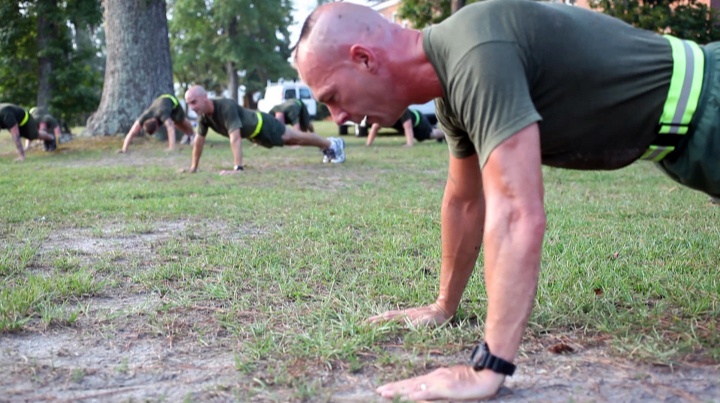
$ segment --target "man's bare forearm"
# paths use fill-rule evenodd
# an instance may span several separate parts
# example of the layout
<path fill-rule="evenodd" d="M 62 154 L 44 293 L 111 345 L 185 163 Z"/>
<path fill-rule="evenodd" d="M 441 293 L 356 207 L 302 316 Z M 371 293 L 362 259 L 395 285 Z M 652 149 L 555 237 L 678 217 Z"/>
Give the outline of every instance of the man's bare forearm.
<path fill-rule="evenodd" d="M 25 158 L 25 154 L 24 149 L 22 145 L 19 129 L 20 128 L 16 125 L 10 130 L 13 140 L 17 150 L 18 156 L 19 154 L 20 159 L 24 159 Z"/>
<path fill-rule="evenodd" d="M 199 163 L 200 158 L 202 154 L 205 140 L 205 137 L 197 134 L 193 147 L 191 165 L 190 169 L 192 173 L 197 170 Z"/>
<path fill-rule="evenodd" d="M 168 140 L 168 148 L 172 150 L 173 149 L 175 148 L 176 138 L 175 127 L 174 123 L 171 119 L 167 119 L 164 123 L 165 126 L 167 130 Z"/>
<path fill-rule="evenodd" d="M 488 310 L 485 331 L 485 340 L 491 347 L 492 353 L 509 361 L 514 361 L 533 306 L 537 288 L 542 244 L 545 222 L 543 212 L 535 214 L 526 214 L 513 215 L 519 219 L 514 220 L 507 217 L 497 221 L 489 222 L 485 236 L 485 280 L 488 298 Z"/>
<path fill-rule="evenodd" d="M 231 145 L 232 150 L 234 158 L 234 165 L 243 166 L 242 145 L 242 140 L 239 128 L 230 133 Z"/>
<path fill-rule="evenodd" d="M 435 303 L 449 315 L 454 315 L 459 305 L 462 295 L 474 268 L 481 247 L 484 222 L 484 211 L 485 207 L 479 170 L 476 157 L 460 160 L 451 157 L 448 178 L 443 201 L 441 215 L 442 229 L 442 258 L 439 295 Z"/>
<path fill-rule="evenodd" d="M 488 298 L 488 310 L 485 327 L 485 339 L 492 353 L 508 361 L 515 359 L 535 299 L 540 265 L 542 243 L 546 220 L 543 203 L 544 192 L 542 178 L 539 132 L 538 124 L 533 124 L 521 130 L 501 144 L 492 152 L 482 172 L 486 195 L 485 260 L 485 279 Z"/>

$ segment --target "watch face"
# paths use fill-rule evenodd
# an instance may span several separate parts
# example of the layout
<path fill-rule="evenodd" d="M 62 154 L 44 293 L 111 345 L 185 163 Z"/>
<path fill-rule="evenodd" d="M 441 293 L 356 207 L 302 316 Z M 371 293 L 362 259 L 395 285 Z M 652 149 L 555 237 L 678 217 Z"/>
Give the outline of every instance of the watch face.
<path fill-rule="evenodd" d="M 472 365 L 475 370 L 481 370 L 485 368 L 485 361 L 487 354 L 487 348 L 485 343 L 479 344 L 475 346 L 471 354 L 470 360 Z"/>

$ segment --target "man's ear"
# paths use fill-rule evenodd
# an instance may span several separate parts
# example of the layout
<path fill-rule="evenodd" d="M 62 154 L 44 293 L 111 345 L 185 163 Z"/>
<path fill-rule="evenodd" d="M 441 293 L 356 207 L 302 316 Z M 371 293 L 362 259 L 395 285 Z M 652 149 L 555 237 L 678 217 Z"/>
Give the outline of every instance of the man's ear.
<path fill-rule="evenodd" d="M 361 45 L 356 44 L 350 47 L 350 55 L 353 62 L 354 63 L 371 72 L 377 71 L 377 58 L 374 52 L 370 49 Z"/>

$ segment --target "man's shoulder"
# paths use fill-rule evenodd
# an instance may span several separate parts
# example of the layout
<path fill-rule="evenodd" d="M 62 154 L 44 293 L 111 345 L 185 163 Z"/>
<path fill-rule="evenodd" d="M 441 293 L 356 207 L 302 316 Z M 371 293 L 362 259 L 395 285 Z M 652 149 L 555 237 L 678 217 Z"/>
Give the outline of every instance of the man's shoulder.
<path fill-rule="evenodd" d="M 217 106 L 224 108 L 232 109 L 238 106 L 237 102 L 231 99 L 227 98 L 212 98 L 211 100 L 217 108 Z"/>
<path fill-rule="evenodd" d="M 13 111 L 19 109 L 23 109 L 18 106 L 14 104 L 6 103 L 0 103 L 0 111 L 6 112 L 7 111 Z"/>

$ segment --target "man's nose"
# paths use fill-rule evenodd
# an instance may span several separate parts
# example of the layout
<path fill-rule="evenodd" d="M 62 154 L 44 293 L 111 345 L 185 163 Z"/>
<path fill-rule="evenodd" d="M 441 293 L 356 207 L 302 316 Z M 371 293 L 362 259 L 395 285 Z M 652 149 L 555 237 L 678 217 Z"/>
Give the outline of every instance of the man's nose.
<path fill-rule="evenodd" d="M 333 108 L 334 109 L 330 109 L 331 114 L 333 118 L 333 119 L 337 125 L 341 125 L 346 122 L 349 118 L 349 114 L 341 109 Z"/>

